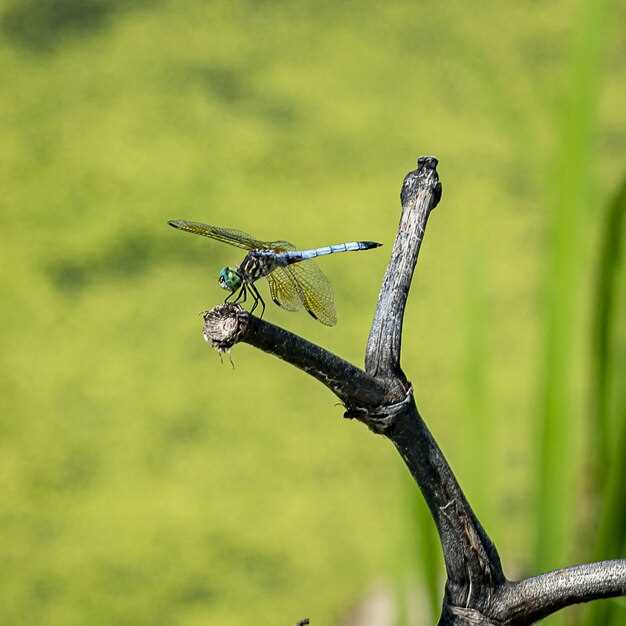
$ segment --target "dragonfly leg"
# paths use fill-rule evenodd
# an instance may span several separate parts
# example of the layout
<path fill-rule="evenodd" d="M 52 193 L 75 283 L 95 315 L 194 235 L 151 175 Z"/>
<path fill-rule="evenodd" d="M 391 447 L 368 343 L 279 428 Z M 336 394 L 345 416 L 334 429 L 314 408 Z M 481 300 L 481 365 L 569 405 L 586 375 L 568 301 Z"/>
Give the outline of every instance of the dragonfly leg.
<path fill-rule="evenodd" d="M 252 283 L 250 283 L 250 288 L 253 293 L 255 297 L 255 307 L 258 302 L 260 302 L 262 309 L 259 317 L 261 320 L 263 316 L 265 311 L 265 305 L 264 301 L 255 285 Z"/>
<path fill-rule="evenodd" d="M 253 299 L 253 305 L 250 311 L 251 315 L 257 307 L 259 302 L 258 292 L 255 287 L 251 284 L 248 286 L 250 287 L 251 295 Z"/>
<path fill-rule="evenodd" d="M 240 302 L 243 295 L 243 302 L 247 301 L 246 300 L 246 289 L 244 283 L 239 290 L 233 291 L 226 297 L 224 302 L 228 303 L 235 295 L 237 296 L 233 303 L 236 304 Z"/>
<path fill-rule="evenodd" d="M 235 301 L 233 302 L 236 304 L 240 302 L 245 302 L 247 297 L 247 292 L 245 282 L 241 287 L 239 291 L 238 295 Z"/>

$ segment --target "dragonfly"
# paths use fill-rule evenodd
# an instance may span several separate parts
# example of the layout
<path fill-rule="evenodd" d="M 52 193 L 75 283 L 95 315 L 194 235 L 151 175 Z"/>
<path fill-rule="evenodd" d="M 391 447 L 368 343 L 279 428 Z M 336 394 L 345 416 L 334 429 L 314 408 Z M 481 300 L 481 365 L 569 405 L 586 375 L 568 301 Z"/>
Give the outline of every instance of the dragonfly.
<path fill-rule="evenodd" d="M 223 266 L 218 275 L 219 286 L 230 292 L 225 301 L 234 303 L 245 302 L 249 294 L 253 302 L 250 313 L 261 305 L 261 319 L 265 311 L 265 303 L 254 282 L 262 278 L 267 278 L 272 301 L 287 311 L 296 311 L 304 308 L 313 318 L 330 327 L 336 324 L 336 313 L 333 291 L 329 280 L 312 259 L 334 253 L 372 249 L 383 245 L 373 241 L 358 241 L 300 250 L 288 241 L 261 241 L 242 231 L 185 220 L 171 220 L 167 223 L 176 229 L 210 238 L 249 251 L 238 267 Z"/>

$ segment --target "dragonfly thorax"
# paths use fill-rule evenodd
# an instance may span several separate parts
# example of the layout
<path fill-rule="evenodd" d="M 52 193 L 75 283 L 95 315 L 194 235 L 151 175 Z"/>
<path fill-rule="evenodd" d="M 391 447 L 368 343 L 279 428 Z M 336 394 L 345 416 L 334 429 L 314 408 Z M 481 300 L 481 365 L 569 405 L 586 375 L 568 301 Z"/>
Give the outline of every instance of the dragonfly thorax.
<path fill-rule="evenodd" d="M 234 268 L 226 266 L 219 271 L 219 285 L 224 289 L 233 292 L 240 288 L 242 283 L 242 278 L 238 270 Z"/>

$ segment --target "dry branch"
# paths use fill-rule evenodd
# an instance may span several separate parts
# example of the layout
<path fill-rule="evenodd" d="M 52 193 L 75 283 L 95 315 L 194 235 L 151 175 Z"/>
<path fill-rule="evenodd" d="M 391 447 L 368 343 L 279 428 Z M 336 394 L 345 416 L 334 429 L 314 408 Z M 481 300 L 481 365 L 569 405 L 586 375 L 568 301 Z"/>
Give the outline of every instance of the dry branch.
<path fill-rule="evenodd" d="M 417 258 L 429 216 L 442 196 L 435 157 L 421 157 L 417 169 L 406 175 L 401 188 L 402 214 L 389 265 L 384 278 L 367 345 L 364 371 L 320 347 L 274 325 L 251 316 L 237 305 L 221 305 L 204 314 L 204 337 L 219 350 L 228 350 L 238 342 L 245 342 L 289 362 L 326 385 L 343 402 L 346 417 L 358 419 L 371 429 L 392 441 L 418 485 L 428 505 L 440 537 L 446 569 L 447 579 L 439 626 L 502 625 L 519 626 L 531 624 L 566 606 L 599 598 L 626 595 L 626 560 L 607 561 L 562 569 L 517 582 L 508 581 L 504 575 L 497 550 L 472 510 L 444 456 L 417 410 L 411 385 L 401 368 L 400 359 L 404 311 Z"/>

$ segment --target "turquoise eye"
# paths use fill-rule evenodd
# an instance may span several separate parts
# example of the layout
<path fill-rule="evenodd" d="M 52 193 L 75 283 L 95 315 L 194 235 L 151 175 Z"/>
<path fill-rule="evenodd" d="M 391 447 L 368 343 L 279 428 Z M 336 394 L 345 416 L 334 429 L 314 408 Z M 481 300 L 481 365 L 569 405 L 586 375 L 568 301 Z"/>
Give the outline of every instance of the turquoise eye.
<path fill-rule="evenodd" d="M 229 267 L 223 267 L 219 274 L 219 284 L 223 289 L 231 291 L 231 292 L 237 290 L 241 285 L 241 278 L 239 274 L 236 269 Z"/>

